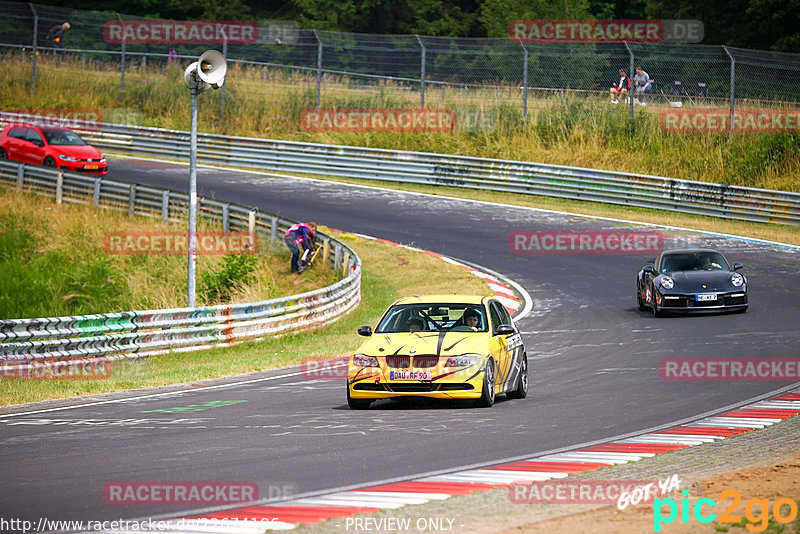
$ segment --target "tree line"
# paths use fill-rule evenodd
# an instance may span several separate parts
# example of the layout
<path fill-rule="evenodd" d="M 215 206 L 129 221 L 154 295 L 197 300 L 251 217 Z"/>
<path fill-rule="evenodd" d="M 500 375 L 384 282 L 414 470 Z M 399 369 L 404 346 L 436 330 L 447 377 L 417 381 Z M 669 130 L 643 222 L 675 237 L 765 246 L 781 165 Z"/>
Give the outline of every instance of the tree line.
<path fill-rule="evenodd" d="M 800 2 L 793 0 L 639 0 L 618 1 L 598 0 L 165 0 L 63 0 L 45 1 L 40 4 L 63 7 L 116 12 L 156 18 L 186 20 L 240 20 L 263 19 L 293 20 L 302 28 L 376 34 L 416 34 L 438 36 L 479 37 L 507 37 L 509 21 L 520 19 L 699 19 L 705 24 L 705 39 L 702 43 L 787 52 L 800 52 Z"/>

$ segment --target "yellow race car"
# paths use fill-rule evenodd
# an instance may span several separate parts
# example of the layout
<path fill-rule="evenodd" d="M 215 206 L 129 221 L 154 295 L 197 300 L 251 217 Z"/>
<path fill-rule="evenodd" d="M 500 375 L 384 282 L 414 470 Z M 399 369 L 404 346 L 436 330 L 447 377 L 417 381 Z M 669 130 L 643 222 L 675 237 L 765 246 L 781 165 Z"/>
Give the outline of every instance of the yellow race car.
<path fill-rule="evenodd" d="M 455 295 L 432 295 L 402 298 L 393 303 L 384 314 L 374 332 L 369 325 L 358 328 L 359 335 L 368 337 L 350 358 L 348 363 L 347 400 L 351 409 L 366 409 L 373 400 L 394 397 L 426 397 L 444 399 L 475 399 L 478 406 L 491 407 L 499 394 L 505 394 L 510 398 L 525 398 L 528 389 L 527 358 L 521 337 L 508 312 L 499 301 L 491 297 Z"/>

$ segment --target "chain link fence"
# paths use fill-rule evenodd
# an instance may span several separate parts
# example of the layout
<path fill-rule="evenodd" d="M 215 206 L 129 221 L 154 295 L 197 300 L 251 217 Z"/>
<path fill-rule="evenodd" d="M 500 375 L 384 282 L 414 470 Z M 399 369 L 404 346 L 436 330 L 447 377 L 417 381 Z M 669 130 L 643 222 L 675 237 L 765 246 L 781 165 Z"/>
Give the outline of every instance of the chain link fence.
<path fill-rule="evenodd" d="M 184 66 L 208 48 L 222 49 L 230 64 L 263 69 L 263 78 L 268 79 L 273 72 L 289 72 L 316 92 L 316 107 L 324 106 L 326 92 L 340 89 L 365 93 L 389 90 L 409 104 L 434 107 L 446 101 L 446 94 L 455 94 L 477 105 L 509 105 L 526 118 L 529 106 L 544 107 L 570 96 L 607 97 L 612 83 L 618 80 L 618 70 L 641 66 L 654 81 L 653 92 L 640 98 L 644 104 L 661 106 L 729 108 L 754 107 L 790 107 L 800 102 L 800 54 L 729 48 L 721 46 L 692 44 L 592 43 L 525 43 L 501 39 L 362 34 L 298 29 L 291 24 L 266 21 L 243 23 L 258 26 L 251 40 L 228 38 L 196 44 L 145 43 L 125 32 L 126 26 L 149 19 L 120 14 L 0 1 L 0 9 L 7 15 L 0 20 L 0 50 L 27 52 L 32 64 L 31 91 L 35 91 L 37 56 L 53 54 L 79 58 L 92 68 L 120 71 L 120 102 L 125 102 L 125 70 L 147 71 L 178 63 Z M 57 47 L 47 39 L 51 27 L 69 21 L 71 26 Z M 126 38 L 109 40 L 109 28 L 113 26 Z M 629 102 L 632 119 L 635 106 Z"/>

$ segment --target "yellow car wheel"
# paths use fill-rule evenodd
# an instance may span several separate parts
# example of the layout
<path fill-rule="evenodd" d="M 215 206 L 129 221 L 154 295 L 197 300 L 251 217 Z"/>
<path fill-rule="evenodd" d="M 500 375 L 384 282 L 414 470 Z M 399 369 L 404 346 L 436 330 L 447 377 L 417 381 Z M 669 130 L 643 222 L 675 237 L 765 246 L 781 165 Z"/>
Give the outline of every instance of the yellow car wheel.
<path fill-rule="evenodd" d="M 520 365 L 520 374 L 518 378 L 517 384 L 514 390 L 508 392 L 507 397 L 511 399 L 521 399 L 527 397 L 528 385 L 528 375 L 527 356 L 523 353 Z"/>
<path fill-rule="evenodd" d="M 490 407 L 494 404 L 495 396 L 495 377 L 493 360 L 490 357 L 487 361 L 484 371 L 484 377 L 482 390 L 482 394 L 476 403 L 477 406 L 482 407 Z"/>
<path fill-rule="evenodd" d="M 347 384 L 347 400 L 348 406 L 352 409 L 356 410 L 360 410 L 367 409 L 370 405 L 372 401 L 370 400 L 359 399 L 355 399 L 351 398 L 350 393 L 350 388 Z"/>

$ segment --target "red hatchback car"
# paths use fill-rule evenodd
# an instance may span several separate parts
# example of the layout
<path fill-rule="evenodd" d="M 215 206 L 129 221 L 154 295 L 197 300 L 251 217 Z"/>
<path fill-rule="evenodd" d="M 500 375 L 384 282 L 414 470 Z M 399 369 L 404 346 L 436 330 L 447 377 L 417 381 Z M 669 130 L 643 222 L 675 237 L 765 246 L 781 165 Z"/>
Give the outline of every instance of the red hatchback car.
<path fill-rule="evenodd" d="M 53 126 L 41 126 L 19 123 L 9 123 L 0 134 L 0 158 L 20 162 L 49 166 L 75 172 L 102 175 L 107 174 L 107 162 L 101 152 L 86 142 L 77 134 L 68 128 Z"/>

